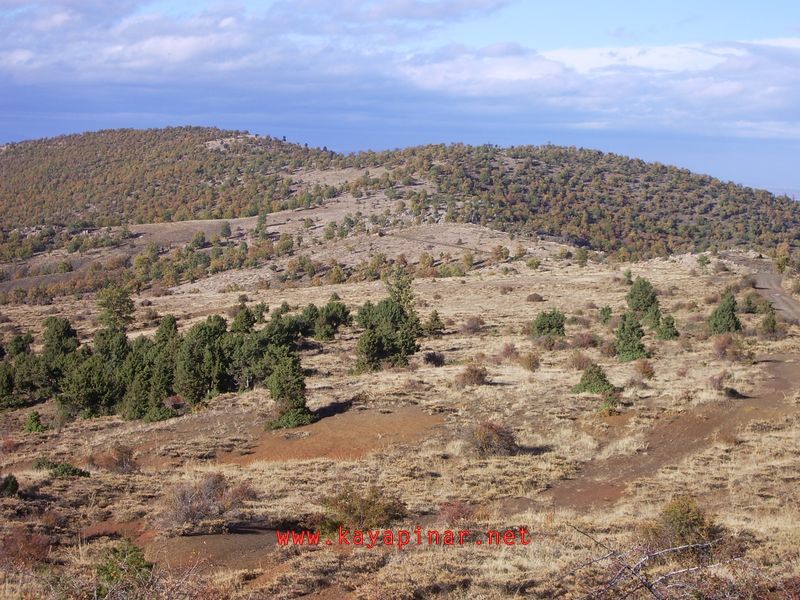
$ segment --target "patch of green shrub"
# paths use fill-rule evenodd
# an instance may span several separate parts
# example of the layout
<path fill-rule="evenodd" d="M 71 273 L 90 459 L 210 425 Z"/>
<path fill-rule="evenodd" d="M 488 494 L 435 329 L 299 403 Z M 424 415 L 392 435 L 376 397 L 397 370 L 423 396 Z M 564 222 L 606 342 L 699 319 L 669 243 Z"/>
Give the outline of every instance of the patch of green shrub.
<path fill-rule="evenodd" d="M 566 319 L 564 314 L 555 308 L 553 310 L 540 313 L 533 322 L 530 327 L 530 333 L 533 337 L 548 336 L 565 336 L 565 325 Z"/>
<path fill-rule="evenodd" d="M 575 393 L 609 394 L 617 390 L 609 381 L 606 374 L 600 366 L 596 364 L 592 364 L 583 371 L 580 382 L 571 390 Z"/>

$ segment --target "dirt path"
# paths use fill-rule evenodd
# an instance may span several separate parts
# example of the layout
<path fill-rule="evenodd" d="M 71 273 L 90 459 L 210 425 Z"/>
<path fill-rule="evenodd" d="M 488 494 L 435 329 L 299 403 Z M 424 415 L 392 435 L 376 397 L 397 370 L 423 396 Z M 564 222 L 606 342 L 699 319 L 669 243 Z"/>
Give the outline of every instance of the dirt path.
<path fill-rule="evenodd" d="M 716 440 L 733 438 L 737 430 L 756 420 L 776 418 L 787 413 L 786 394 L 796 389 L 800 382 L 800 365 L 796 356 L 776 356 L 763 359 L 769 375 L 765 391 L 756 397 L 740 399 L 730 399 L 704 404 L 691 411 L 660 420 L 647 434 L 646 451 L 632 455 L 616 456 L 605 460 L 588 463 L 574 478 L 560 482 L 539 497 L 555 506 L 576 509 L 585 509 L 617 501 L 637 480 L 654 475 L 662 467 L 673 464 L 711 445 Z"/>
<path fill-rule="evenodd" d="M 711 445 L 715 439 L 733 438 L 737 430 L 756 420 L 780 417 L 787 412 L 786 395 L 800 387 L 800 357 L 788 355 L 762 356 L 768 376 L 764 389 L 758 396 L 705 404 L 689 412 L 659 421 L 647 434 L 647 451 L 633 455 L 619 456 L 589 463 L 582 468 L 573 479 L 562 481 L 542 494 L 537 500 L 543 500 L 554 506 L 580 510 L 616 502 L 637 480 L 654 475 L 662 467 L 673 464 Z M 738 259 L 739 263 L 753 269 L 757 291 L 772 303 L 784 319 L 800 319 L 800 305 L 781 286 L 782 277 L 774 272 L 771 261 L 751 259 Z"/>

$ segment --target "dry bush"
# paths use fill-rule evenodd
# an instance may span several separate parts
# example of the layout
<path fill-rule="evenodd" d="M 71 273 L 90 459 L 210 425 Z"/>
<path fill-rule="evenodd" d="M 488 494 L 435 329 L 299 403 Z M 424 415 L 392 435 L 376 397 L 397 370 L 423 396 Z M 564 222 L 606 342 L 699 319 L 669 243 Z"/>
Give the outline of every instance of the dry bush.
<path fill-rule="evenodd" d="M 585 354 L 575 349 L 570 355 L 566 363 L 567 367 L 575 370 L 582 371 L 592 364 L 591 358 Z"/>
<path fill-rule="evenodd" d="M 95 454 L 89 457 L 88 461 L 89 465 L 109 471 L 119 473 L 130 473 L 138 470 L 139 467 L 134 457 L 134 450 L 130 447 L 116 442 L 109 450 Z"/>
<path fill-rule="evenodd" d="M 720 297 L 719 293 L 713 293 L 705 296 L 703 300 L 705 304 L 710 305 L 718 304 L 720 301 Z"/>
<path fill-rule="evenodd" d="M 676 371 L 676 377 L 681 378 L 685 378 L 689 370 L 685 367 L 679 367 Z"/>
<path fill-rule="evenodd" d="M 501 295 L 506 295 L 512 292 L 514 289 L 512 286 L 508 285 L 504 285 L 500 286 L 499 291 Z"/>
<path fill-rule="evenodd" d="M 480 317 L 476 316 L 472 316 L 467 319 L 462 325 L 460 329 L 462 333 L 469 334 L 474 334 L 482 330 L 482 329 L 485 324 L 484 320 Z"/>
<path fill-rule="evenodd" d="M 652 379 L 655 375 L 655 371 L 653 366 L 651 362 L 645 359 L 642 359 L 635 362 L 634 366 L 638 374 L 642 377 L 646 379 Z"/>
<path fill-rule="evenodd" d="M 723 391 L 725 388 L 725 384 L 731 375 L 727 371 L 723 371 L 715 375 L 710 376 L 708 380 L 708 384 L 709 388 L 715 391 Z"/>
<path fill-rule="evenodd" d="M 723 273 L 728 272 L 730 271 L 729 267 L 724 262 L 718 261 L 713 264 L 714 265 L 712 269 L 715 274 Z"/>
<path fill-rule="evenodd" d="M 649 388 L 648 384 L 639 377 L 635 376 L 629 379 L 625 384 L 625 388 L 638 389 L 647 389 Z"/>
<path fill-rule="evenodd" d="M 179 527 L 187 525 L 196 525 L 204 520 L 223 517 L 226 513 L 241 508 L 245 501 L 256 499 L 257 493 L 247 484 L 240 484 L 232 486 L 223 474 L 208 474 L 199 481 L 192 483 L 182 483 L 175 486 L 169 491 L 164 499 L 165 508 L 162 516 L 164 521 L 168 526 Z"/>
<path fill-rule="evenodd" d="M 655 550 L 707 543 L 713 539 L 719 530 L 710 517 L 698 506 L 696 501 L 692 496 L 676 496 L 665 505 L 656 521 L 645 524 L 641 529 L 646 546 L 651 550 Z"/>
<path fill-rule="evenodd" d="M 542 302 L 546 300 L 540 295 L 541 294 L 536 293 L 531 293 L 526 297 L 526 301 L 529 302 Z"/>
<path fill-rule="evenodd" d="M 328 514 L 327 523 L 323 523 L 323 529 L 334 529 L 340 526 L 351 530 L 358 529 L 362 530 L 382 528 L 387 527 L 407 514 L 406 505 L 397 497 L 390 495 L 375 487 L 370 488 L 364 493 L 360 493 L 355 488 L 347 486 L 335 495 L 323 499 L 322 503 Z"/>
<path fill-rule="evenodd" d="M 465 529 L 472 524 L 475 516 L 475 511 L 473 507 L 465 503 L 457 500 L 442 503 L 438 512 L 438 518 L 449 527 L 456 527 L 461 529 Z"/>
<path fill-rule="evenodd" d="M 69 522 L 69 519 L 53 508 L 47 508 L 39 517 L 39 522 L 46 527 L 52 529 L 66 526 Z"/>
<path fill-rule="evenodd" d="M 571 343 L 572 348 L 583 348 L 583 349 L 596 347 L 598 343 L 598 339 L 594 334 L 587 332 L 576 333 L 572 338 Z"/>
<path fill-rule="evenodd" d="M 544 350 L 551 351 L 566 350 L 569 346 L 569 345 L 566 339 L 560 336 L 545 335 L 543 336 L 539 336 L 533 339 L 534 345 L 539 348 Z M 529 334 L 523 328 L 523 333 Z"/>
<path fill-rule="evenodd" d="M 533 352 L 528 352 L 517 357 L 517 363 L 522 367 L 529 371 L 533 372 L 537 370 L 540 366 L 541 362 L 540 357 L 537 353 Z"/>
<path fill-rule="evenodd" d="M 599 349 L 602 356 L 609 357 L 615 357 L 617 352 L 616 345 L 613 339 L 604 339 L 600 344 Z"/>
<path fill-rule="evenodd" d="M 0 444 L 0 452 L 6 454 L 10 454 L 16 451 L 18 447 L 18 443 L 13 438 L 9 437 L 5 437 Z"/>
<path fill-rule="evenodd" d="M 493 357 L 495 364 L 498 364 L 508 360 L 514 360 L 520 355 L 513 343 L 505 343 L 504 345 Z"/>
<path fill-rule="evenodd" d="M 735 362 L 745 362 L 752 359 L 752 353 L 745 350 L 733 335 L 729 333 L 725 333 L 714 338 L 712 345 L 712 349 L 713 353 L 717 358 L 724 359 Z"/>
<path fill-rule="evenodd" d="M 481 423 L 471 431 L 468 438 L 468 442 L 473 451 L 480 457 L 499 456 L 510 456 L 518 453 L 520 449 L 515 439 L 515 437 L 511 429 L 497 422 L 486 421 Z"/>
<path fill-rule="evenodd" d="M 0 559 L 7 562 L 16 567 L 29 567 L 43 562 L 48 558 L 53 541 L 50 537 L 29 532 L 23 525 L 12 529 L 0 541 Z"/>
<path fill-rule="evenodd" d="M 728 353 L 734 342 L 733 337 L 729 332 L 715 337 L 712 344 L 712 348 L 714 355 L 718 358 L 723 359 L 728 357 Z"/>
<path fill-rule="evenodd" d="M 431 365 L 435 367 L 439 367 L 444 366 L 445 362 L 445 358 L 444 354 L 440 352 L 431 351 L 427 352 L 423 355 L 423 360 L 425 364 Z"/>
<path fill-rule="evenodd" d="M 455 387 L 459 389 L 462 389 L 468 386 L 485 385 L 488 381 L 488 373 L 485 367 L 482 367 L 475 364 L 470 364 L 465 367 L 463 371 L 456 376 L 454 383 Z"/>

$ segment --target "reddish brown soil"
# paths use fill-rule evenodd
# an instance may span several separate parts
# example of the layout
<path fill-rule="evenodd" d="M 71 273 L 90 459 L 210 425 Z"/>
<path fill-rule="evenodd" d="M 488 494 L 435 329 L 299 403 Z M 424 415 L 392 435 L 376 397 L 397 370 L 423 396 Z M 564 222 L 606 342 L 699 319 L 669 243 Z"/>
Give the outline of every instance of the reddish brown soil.
<path fill-rule="evenodd" d="M 259 569 L 268 567 L 276 562 L 276 557 L 273 553 L 276 543 L 275 530 L 254 528 L 231 533 L 227 533 L 159 538 L 152 541 L 146 546 L 145 555 L 148 560 L 152 560 L 167 568 L 179 570 L 190 568 L 197 568 L 201 570 L 236 569 Z"/>
<path fill-rule="evenodd" d="M 313 424 L 288 431 L 266 431 L 260 429 L 253 449 L 245 454 L 234 451 L 221 454 L 217 462 L 245 465 L 260 461 L 327 458 L 332 459 L 355 459 L 360 458 L 375 450 L 399 443 L 413 443 L 428 435 L 431 430 L 444 422 L 442 416 L 429 414 L 414 405 L 379 410 L 363 410 L 353 409 L 321 420 Z"/>
<path fill-rule="evenodd" d="M 680 462 L 684 458 L 709 446 L 717 439 L 733 438 L 737 430 L 758 419 L 770 419 L 785 415 L 793 409 L 785 401 L 786 394 L 795 390 L 800 382 L 800 368 L 797 357 L 776 356 L 769 359 L 767 370 L 770 376 L 765 392 L 753 398 L 731 399 L 702 405 L 692 411 L 659 420 L 647 436 L 647 451 L 638 454 L 618 456 L 589 463 L 580 470 L 574 479 L 564 480 L 542 494 L 543 498 L 555 506 L 577 509 L 584 509 L 617 501 L 636 481 L 655 474 L 662 467 Z"/>
<path fill-rule="evenodd" d="M 93 524 L 82 529 L 79 534 L 81 538 L 86 541 L 96 538 L 102 537 L 127 538 L 136 544 L 142 546 L 152 542 L 156 535 L 154 530 L 148 529 L 144 520 L 138 520 L 127 522 L 121 522 L 110 519 L 97 523 Z"/>

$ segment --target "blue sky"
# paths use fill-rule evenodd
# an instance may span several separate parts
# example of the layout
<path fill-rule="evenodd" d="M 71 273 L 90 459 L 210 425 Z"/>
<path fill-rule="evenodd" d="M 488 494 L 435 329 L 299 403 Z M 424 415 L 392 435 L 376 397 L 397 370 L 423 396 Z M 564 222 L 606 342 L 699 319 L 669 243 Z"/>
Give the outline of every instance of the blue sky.
<path fill-rule="evenodd" d="M 554 143 L 592 147 L 679 165 L 742 183 L 800 194 L 800 3 L 781 0 L 759 3 L 746 1 L 512 0 L 290 0 L 221 2 L 200 1 L 0 0 L 0 142 L 105 128 L 200 124 L 243 129 L 343 151 L 390 148 L 429 142 L 495 143 L 500 145 Z"/>

